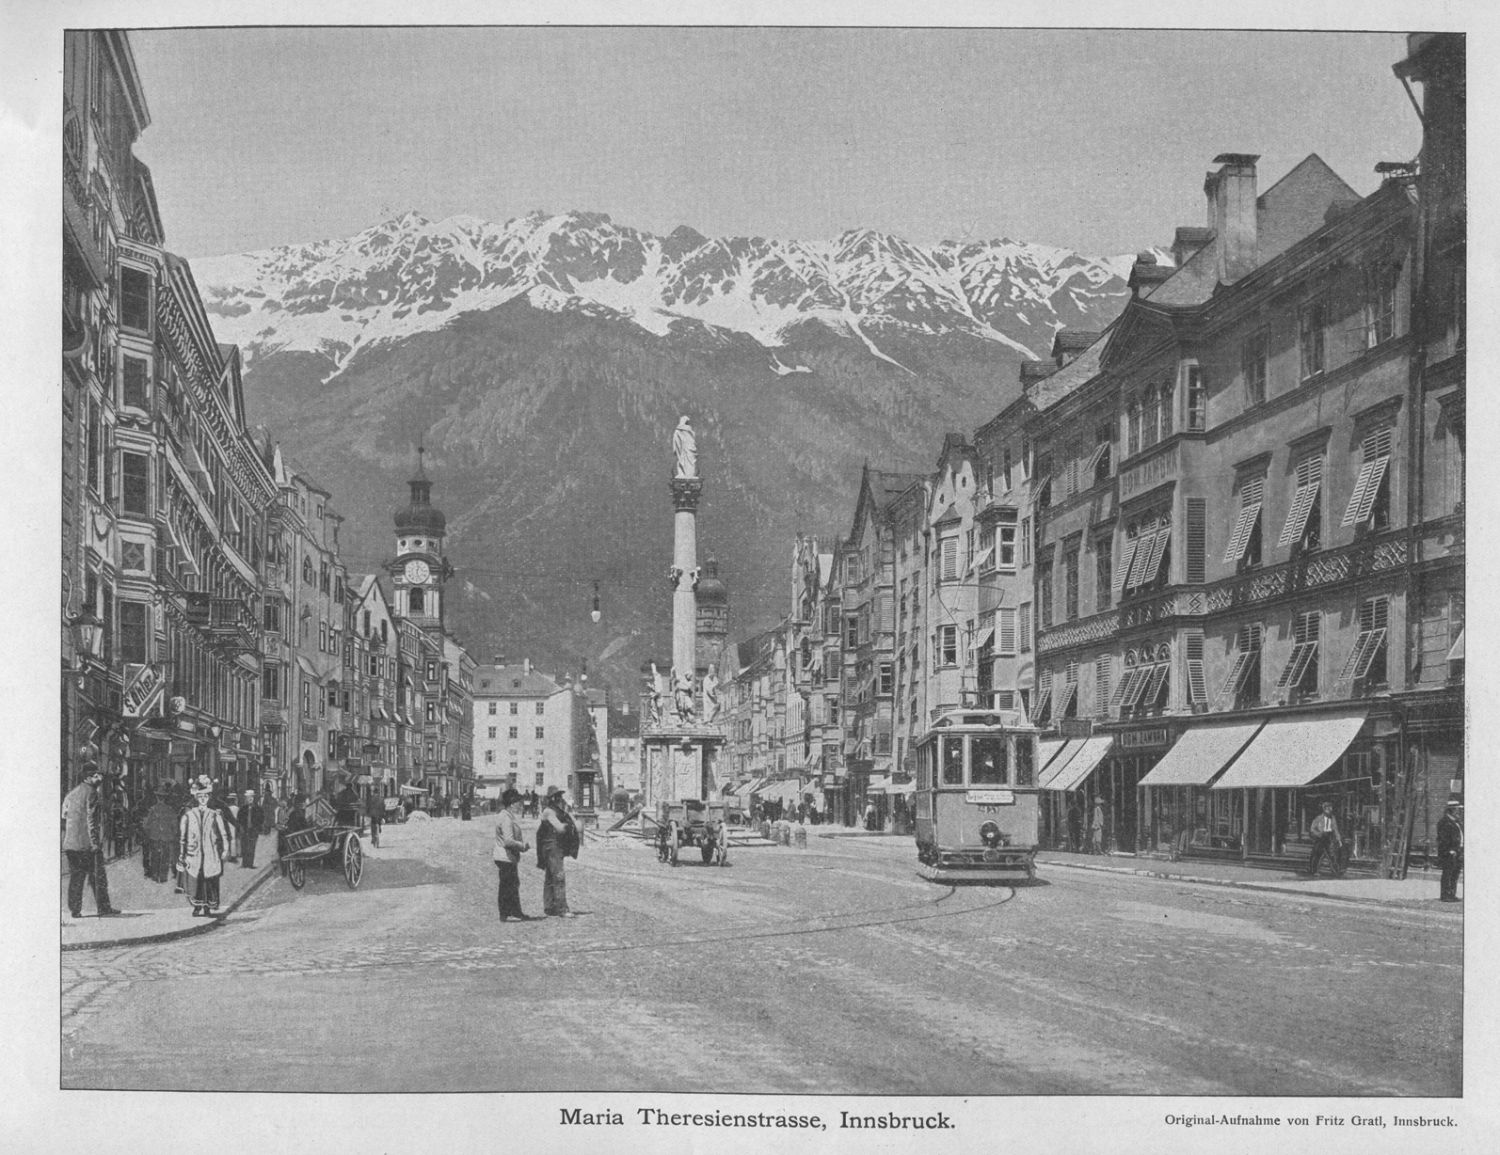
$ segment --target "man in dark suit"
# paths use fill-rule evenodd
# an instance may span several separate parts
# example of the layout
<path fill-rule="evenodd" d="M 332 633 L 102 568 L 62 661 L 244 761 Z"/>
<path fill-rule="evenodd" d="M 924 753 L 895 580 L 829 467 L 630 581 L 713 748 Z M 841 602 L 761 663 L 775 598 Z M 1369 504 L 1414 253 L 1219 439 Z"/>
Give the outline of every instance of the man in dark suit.
<path fill-rule="evenodd" d="M 265 809 L 254 790 L 250 790 L 244 793 L 236 819 L 241 845 L 240 864 L 242 868 L 254 868 L 256 844 L 265 821 Z"/>
<path fill-rule="evenodd" d="M 1463 831 L 1459 815 L 1462 803 L 1456 799 L 1449 799 L 1444 814 L 1437 824 L 1437 856 L 1441 871 L 1440 880 L 1440 902 L 1459 902 L 1456 892 L 1458 881 L 1463 865 Z"/>

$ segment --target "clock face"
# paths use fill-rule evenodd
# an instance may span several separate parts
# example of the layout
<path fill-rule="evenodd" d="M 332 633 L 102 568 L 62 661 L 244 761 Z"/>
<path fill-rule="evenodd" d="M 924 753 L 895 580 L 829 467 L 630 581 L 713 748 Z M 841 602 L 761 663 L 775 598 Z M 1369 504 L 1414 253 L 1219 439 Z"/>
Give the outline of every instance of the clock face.
<path fill-rule="evenodd" d="M 419 560 L 412 560 L 406 564 L 404 572 L 406 580 L 410 583 L 418 584 L 426 582 L 430 575 L 430 569 L 426 562 Z"/>

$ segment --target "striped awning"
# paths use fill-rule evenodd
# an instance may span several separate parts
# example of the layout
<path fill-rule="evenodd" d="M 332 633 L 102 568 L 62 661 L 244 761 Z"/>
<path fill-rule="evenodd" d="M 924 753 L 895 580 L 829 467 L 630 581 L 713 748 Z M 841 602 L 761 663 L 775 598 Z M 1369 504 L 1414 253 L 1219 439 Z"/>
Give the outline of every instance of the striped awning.
<path fill-rule="evenodd" d="M 1306 785 L 1329 769 L 1343 754 L 1363 726 L 1367 714 L 1362 710 L 1268 721 L 1230 768 L 1211 788 L 1216 790 L 1255 787 L 1294 787 Z"/>
<path fill-rule="evenodd" d="M 1075 741 L 1078 745 L 1072 755 L 1051 774 L 1043 789 L 1066 792 L 1076 790 L 1100 764 L 1110 751 L 1114 743 L 1114 735 L 1103 735 Z"/>
<path fill-rule="evenodd" d="M 1188 729 L 1146 775 L 1139 782 L 1139 786 L 1177 786 L 1206 785 L 1237 757 L 1260 730 L 1262 723 L 1257 720 L 1251 722 L 1198 726 Z"/>

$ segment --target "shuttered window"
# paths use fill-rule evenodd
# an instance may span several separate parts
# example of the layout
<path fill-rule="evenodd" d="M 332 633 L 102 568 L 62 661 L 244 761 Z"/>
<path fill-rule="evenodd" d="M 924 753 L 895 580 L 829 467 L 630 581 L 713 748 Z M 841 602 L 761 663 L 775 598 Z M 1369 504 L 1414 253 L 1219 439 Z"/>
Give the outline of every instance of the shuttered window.
<path fill-rule="evenodd" d="M 1018 624 L 1018 635 L 1019 651 L 1024 653 L 1031 651 L 1032 625 L 1032 603 L 1024 603 L 1019 607 Z"/>
<path fill-rule="evenodd" d="M 1045 671 L 1041 674 L 1036 699 L 1032 714 L 1032 721 L 1039 723 L 1044 722 L 1048 717 L 1052 687 L 1052 671 Z"/>
<path fill-rule="evenodd" d="M 1101 612 L 1110 608 L 1113 576 L 1112 571 L 1112 539 L 1106 536 L 1096 539 L 1094 543 L 1095 563 L 1095 612 Z"/>
<path fill-rule="evenodd" d="M 1360 606 L 1359 617 L 1360 633 L 1339 677 L 1343 681 L 1364 679 L 1383 684 L 1387 678 L 1386 644 L 1388 632 L 1389 597 L 1382 596 L 1363 600 Z"/>
<path fill-rule="evenodd" d="M 1240 483 L 1240 506 L 1235 525 L 1231 533 L 1223 560 L 1225 564 L 1237 565 L 1244 559 L 1258 526 L 1264 495 L 1264 477 L 1250 478 Z"/>
<path fill-rule="evenodd" d="M 1185 580 L 1189 583 L 1202 583 L 1206 581 L 1206 500 L 1202 498 L 1187 498 L 1185 505 L 1185 531 L 1186 537 Z"/>
<path fill-rule="evenodd" d="M 1003 608 L 996 610 L 998 653 L 1005 656 L 1014 655 L 1017 651 L 1017 613 L 1016 608 Z"/>
<path fill-rule="evenodd" d="M 940 565 L 941 580 L 948 581 L 957 580 L 959 575 L 958 556 L 959 543 L 957 537 L 948 537 L 941 540 L 941 560 Z"/>
<path fill-rule="evenodd" d="M 1095 669 L 1094 712 L 1097 717 L 1108 719 L 1112 678 L 1112 657 L 1108 655 L 1101 655 L 1096 658 Z"/>
<path fill-rule="evenodd" d="M 1056 704 L 1053 712 L 1055 717 L 1059 719 L 1070 716 L 1069 711 L 1074 704 L 1077 687 L 1077 661 L 1067 663 L 1064 679 L 1056 690 Z"/>
<path fill-rule="evenodd" d="M 1386 476 L 1392 451 L 1393 429 L 1388 427 L 1365 437 L 1361 447 L 1361 466 L 1341 526 L 1362 525 L 1370 520 Z"/>
<path fill-rule="evenodd" d="M 1323 457 L 1319 454 L 1306 458 L 1298 464 L 1295 473 L 1295 486 L 1287 519 L 1277 543 L 1281 549 L 1303 541 L 1320 491 L 1323 471 Z"/>
<path fill-rule="evenodd" d="M 1237 634 L 1236 647 L 1230 669 L 1219 694 L 1220 704 L 1233 703 L 1242 693 L 1250 704 L 1259 700 L 1259 668 L 1262 645 L 1262 632 L 1260 624 L 1249 624 L 1241 627 Z"/>
<path fill-rule="evenodd" d="M 1140 544 L 1140 536 L 1135 534 L 1127 534 L 1114 575 L 1114 596 L 1117 601 L 1122 594 L 1126 586 L 1136 553 Z"/>
<path fill-rule="evenodd" d="M 1149 672 L 1144 681 L 1137 705 L 1142 710 L 1154 708 L 1159 704 L 1169 685 L 1168 677 L 1170 668 L 1170 662 L 1159 662 L 1149 668 Z"/>
<path fill-rule="evenodd" d="M 1320 616 L 1316 611 L 1295 615 L 1293 626 L 1293 650 L 1276 684 L 1277 691 L 1312 693 L 1317 690 L 1317 666 L 1316 661 L 1320 632 Z"/>
<path fill-rule="evenodd" d="M 1184 640 L 1185 668 L 1188 703 L 1194 707 L 1207 705 L 1206 680 L 1204 661 L 1204 636 L 1201 630 L 1185 631 Z"/>

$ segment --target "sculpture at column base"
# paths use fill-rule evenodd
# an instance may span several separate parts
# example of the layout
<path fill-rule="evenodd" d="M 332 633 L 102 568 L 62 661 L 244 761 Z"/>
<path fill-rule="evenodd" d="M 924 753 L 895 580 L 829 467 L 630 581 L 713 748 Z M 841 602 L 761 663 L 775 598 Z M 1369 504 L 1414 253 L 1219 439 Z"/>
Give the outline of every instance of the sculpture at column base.
<path fill-rule="evenodd" d="M 680 722 L 688 726 L 695 725 L 697 720 L 694 696 L 694 675 L 689 671 L 678 672 L 675 668 L 672 673 L 672 682 L 675 700 L 674 705 L 677 718 Z"/>

